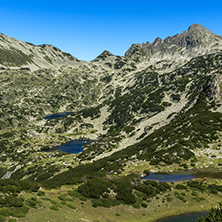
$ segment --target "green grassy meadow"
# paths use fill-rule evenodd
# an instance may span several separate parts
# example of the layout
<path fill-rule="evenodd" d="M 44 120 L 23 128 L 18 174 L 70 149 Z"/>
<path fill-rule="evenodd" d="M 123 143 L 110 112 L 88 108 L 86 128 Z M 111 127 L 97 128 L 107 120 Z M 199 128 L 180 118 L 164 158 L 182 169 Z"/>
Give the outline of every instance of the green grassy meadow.
<path fill-rule="evenodd" d="M 173 215 L 177 215 L 190 212 L 206 211 L 208 210 L 222 199 L 222 194 L 220 193 L 215 194 L 190 190 L 187 191 L 175 189 L 165 193 L 160 194 L 152 198 L 146 200 L 147 207 L 145 208 L 140 205 L 129 205 L 123 204 L 113 207 L 108 208 L 99 206 L 93 207 L 90 199 L 84 199 L 71 196 L 67 193 L 76 189 L 78 187 L 69 185 L 71 186 L 62 186 L 61 188 L 49 190 L 42 190 L 45 192 L 45 196 L 37 197 L 39 203 L 36 208 L 31 208 L 26 216 L 22 218 L 16 218 L 16 221 L 23 222 L 25 221 L 30 222 L 49 222 L 63 221 L 68 222 L 75 221 L 104 222 L 102 221 L 117 222 L 125 221 L 129 222 L 140 221 L 152 222 L 164 217 L 167 217 Z M 37 196 L 36 194 L 24 193 L 23 196 L 27 199 L 33 196 Z M 219 182 L 209 178 L 208 183 L 219 183 Z M 185 200 L 182 200 L 176 197 L 178 192 L 180 196 L 183 196 Z M 199 199 L 193 199 L 197 197 Z"/>

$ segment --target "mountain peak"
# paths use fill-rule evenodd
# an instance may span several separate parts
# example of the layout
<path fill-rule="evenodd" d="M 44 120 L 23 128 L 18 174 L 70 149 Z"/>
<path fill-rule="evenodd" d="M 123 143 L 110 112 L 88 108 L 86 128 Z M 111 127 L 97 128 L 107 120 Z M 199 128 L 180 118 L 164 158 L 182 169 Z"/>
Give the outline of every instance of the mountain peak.
<path fill-rule="evenodd" d="M 105 60 L 107 57 L 114 56 L 114 55 L 107 50 L 104 50 L 100 55 L 96 57 L 93 61 Z"/>
<path fill-rule="evenodd" d="M 188 31 L 197 30 L 204 30 L 202 29 L 207 30 L 205 27 L 197 23 L 196 24 L 192 24 L 188 29 Z"/>
<path fill-rule="evenodd" d="M 200 45 L 202 49 L 205 48 L 214 42 L 216 42 L 221 46 L 211 50 L 219 50 L 219 48 L 222 48 L 222 37 L 220 40 L 217 35 L 212 32 L 201 25 L 197 23 L 190 26 L 188 30 L 183 32 L 183 33 L 172 36 L 173 37 L 170 36 L 163 40 L 160 38 L 156 38 L 154 42 L 152 43 L 146 42 L 148 43 L 138 44 L 133 44 L 128 50 L 125 54 L 125 56 L 138 55 L 146 53 L 149 57 L 155 55 L 157 60 L 158 58 L 161 59 L 165 56 L 167 57 L 178 54 L 178 56 L 182 55 L 178 52 L 183 48 L 187 54 L 191 55 L 192 48 L 199 47 Z M 198 49 L 197 48 L 195 55 L 203 54 L 202 50 L 198 51 Z"/>
<path fill-rule="evenodd" d="M 157 37 L 153 43 L 153 46 L 155 46 L 162 43 L 162 39 L 159 37 Z"/>

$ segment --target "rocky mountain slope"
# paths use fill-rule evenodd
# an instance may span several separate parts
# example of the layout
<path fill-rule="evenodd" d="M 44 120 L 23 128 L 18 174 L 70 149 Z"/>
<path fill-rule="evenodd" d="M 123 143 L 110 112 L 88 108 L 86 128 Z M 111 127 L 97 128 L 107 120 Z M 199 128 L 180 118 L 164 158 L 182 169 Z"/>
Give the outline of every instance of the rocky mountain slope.
<path fill-rule="evenodd" d="M 1 68 L 0 75 L 0 148 L 1 152 L 0 157 L 1 176 L 22 179 L 28 178 L 40 181 L 52 178 L 56 174 L 61 175 L 65 172 L 73 173 L 79 167 L 91 167 L 97 171 L 108 173 L 127 173 L 135 170 L 141 172 L 146 169 L 153 170 L 168 170 L 183 167 L 194 168 L 222 164 L 221 139 L 222 126 L 221 111 L 222 37 L 214 34 L 202 26 L 195 23 L 186 31 L 164 40 L 157 38 L 153 43 L 133 44 L 122 58 L 105 51 L 91 62 L 80 61 L 68 54 L 50 45 L 37 46 L 14 39 L 1 34 L 0 47 L 1 54 L 0 59 Z M 83 152 L 77 155 L 61 153 L 53 148 L 63 143 L 78 138 L 94 139 L 94 142 L 86 146 Z M 47 120 L 42 119 L 46 114 L 68 111 L 75 112 L 63 118 Z"/>
<path fill-rule="evenodd" d="M 63 65 L 68 66 L 66 65 L 76 64 L 79 60 L 67 53 L 63 52 L 59 49 L 50 45 L 43 44 L 43 45 L 36 46 L 30 43 L 21 41 L 5 35 L 0 33 L 0 63 L 3 69 L 8 67 L 13 68 L 19 67 L 28 68 L 34 70 L 41 68 L 58 68 Z"/>

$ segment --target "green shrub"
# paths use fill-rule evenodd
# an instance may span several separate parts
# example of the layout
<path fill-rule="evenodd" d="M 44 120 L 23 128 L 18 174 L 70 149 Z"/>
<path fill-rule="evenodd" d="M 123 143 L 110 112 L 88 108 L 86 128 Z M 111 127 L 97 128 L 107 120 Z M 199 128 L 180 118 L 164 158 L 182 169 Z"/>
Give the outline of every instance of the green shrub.
<path fill-rule="evenodd" d="M 200 195 L 199 194 L 198 192 L 194 190 L 195 191 L 192 191 L 191 195 L 196 196 Z"/>
<path fill-rule="evenodd" d="M 60 204 L 55 200 L 50 200 L 51 204 L 58 205 Z"/>
<path fill-rule="evenodd" d="M 83 196 L 81 196 L 78 198 L 82 201 L 87 201 L 87 198 Z"/>
<path fill-rule="evenodd" d="M 180 94 L 171 94 L 171 96 L 169 97 L 171 97 L 173 101 L 179 102 L 180 100 Z"/>
<path fill-rule="evenodd" d="M 45 193 L 42 191 L 38 191 L 37 194 L 39 196 L 45 196 Z"/>
<path fill-rule="evenodd" d="M 66 201 L 67 200 L 66 195 L 67 194 L 62 194 L 58 196 L 58 200 L 59 199 L 63 201 Z"/>
<path fill-rule="evenodd" d="M 94 178 L 96 179 L 90 179 L 84 184 L 78 187 L 78 191 L 83 195 L 86 197 L 97 198 L 97 199 L 101 197 L 99 196 L 106 192 L 108 192 L 109 182 L 108 180 L 100 179 Z"/>
<path fill-rule="evenodd" d="M 8 222 L 16 222 L 16 219 L 10 219 L 12 218 L 8 219 Z M 1 221 L 1 220 L 0 219 L 0 221 Z"/>
<path fill-rule="evenodd" d="M 210 191 L 210 192 L 214 194 L 218 194 L 218 191 L 215 189 L 211 188 Z"/>
<path fill-rule="evenodd" d="M 26 202 L 28 205 L 28 206 L 32 207 L 36 207 L 36 201 L 35 201 L 32 199 L 27 199 Z"/>
<path fill-rule="evenodd" d="M 145 208 L 148 206 L 146 203 L 142 202 L 141 205 L 144 209 Z"/>
<path fill-rule="evenodd" d="M 204 201 L 202 200 L 207 200 L 203 197 L 194 197 L 193 199 L 199 202 Z"/>
<path fill-rule="evenodd" d="M 41 198 L 42 200 L 51 201 L 51 199 L 46 197 L 43 197 Z"/>
<path fill-rule="evenodd" d="M 74 191 L 69 191 L 67 192 L 70 196 L 75 197 L 80 197 L 81 195 L 78 191 L 72 190 Z"/>
<path fill-rule="evenodd" d="M 135 203 L 136 201 L 135 195 L 132 192 L 132 190 L 130 191 L 129 192 L 128 187 L 119 187 L 117 188 L 117 192 L 116 199 L 118 200 L 122 200 L 126 203 L 128 204 Z M 125 191 L 127 192 L 124 192 Z"/>
<path fill-rule="evenodd" d="M 105 207 L 108 208 L 112 206 L 115 206 L 120 204 L 120 202 L 118 200 L 110 198 L 105 198 L 107 199 L 92 199 L 91 201 L 94 205 L 99 206 Z"/>
<path fill-rule="evenodd" d="M 177 184 L 176 187 L 176 189 L 186 189 L 186 186 L 181 184 Z"/>
<path fill-rule="evenodd" d="M 12 196 L 9 196 L 5 197 L 5 198 L 7 205 L 7 206 L 12 207 L 19 207 L 23 206 L 23 201 L 25 201 L 21 198 L 19 198 Z"/>
<path fill-rule="evenodd" d="M 185 202 L 186 202 L 186 200 L 183 196 L 179 195 L 175 196 L 182 201 Z"/>
<path fill-rule="evenodd" d="M 167 202 L 169 202 L 173 200 L 173 197 L 167 196 L 166 198 Z"/>
<path fill-rule="evenodd" d="M 16 222 L 18 220 L 14 219 L 11 219 L 11 218 L 7 221 L 10 222 Z"/>
<path fill-rule="evenodd" d="M 0 222 L 2 222 L 6 221 L 5 217 L 1 215 L 0 216 Z"/>
<path fill-rule="evenodd" d="M 66 206 L 72 209 L 76 209 L 76 206 L 71 203 L 65 203 Z"/>
<path fill-rule="evenodd" d="M 140 203 L 138 202 L 136 202 L 132 204 L 133 207 L 137 209 L 140 208 Z"/>
<path fill-rule="evenodd" d="M 53 205 L 49 207 L 50 209 L 55 211 L 59 211 L 59 209 L 58 205 Z"/>
<path fill-rule="evenodd" d="M 7 208 L 1 208 L 0 211 L 0 215 L 5 216 L 14 216 L 14 213 L 11 209 Z"/>
<path fill-rule="evenodd" d="M 25 217 L 27 213 L 28 213 L 30 208 L 26 206 L 22 206 L 22 207 L 15 208 L 13 209 L 14 213 L 14 216 L 20 218 L 21 217 Z"/>

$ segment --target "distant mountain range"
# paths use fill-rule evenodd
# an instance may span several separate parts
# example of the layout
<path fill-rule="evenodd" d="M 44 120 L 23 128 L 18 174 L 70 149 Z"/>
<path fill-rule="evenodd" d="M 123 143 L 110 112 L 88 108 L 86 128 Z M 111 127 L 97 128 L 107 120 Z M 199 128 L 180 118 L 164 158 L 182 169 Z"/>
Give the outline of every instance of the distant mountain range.
<path fill-rule="evenodd" d="M 2 139 L 0 145 L 1 176 L 22 179 L 28 178 L 40 181 L 51 179 L 57 174 L 85 164 L 95 164 L 99 161 L 105 160 L 107 164 L 115 164 L 115 170 L 102 166 L 100 170 L 109 173 L 128 173 L 136 170 L 141 173 L 145 169 L 166 171 L 169 166 L 176 168 L 192 168 L 222 164 L 222 154 L 219 148 L 222 146 L 222 113 L 221 99 L 222 77 L 222 37 L 215 34 L 198 24 L 194 24 L 186 31 L 164 40 L 157 38 L 153 43 L 133 44 L 122 57 L 114 55 L 108 51 L 104 51 L 96 58 L 90 62 L 82 61 L 50 45 L 44 45 L 36 46 L 30 43 L 20 41 L 2 34 L 0 36 L 0 135 Z M 54 148 L 63 143 L 77 138 L 94 139 L 93 143 L 87 145 L 82 153 L 74 156 L 62 154 Z M 62 118 L 47 120 L 41 118 L 48 114 L 66 111 L 74 113 Z M 132 168 L 132 163 L 135 159 L 140 162 L 141 166 Z M 50 158 L 46 150 L 53 153 L 54 159 Z"/>
<path fill-rule="evenodd" d="M 186 61 L 197 56 L 217 52 L 222 46 L 222 37 L 215 34 L 198 24 L 195 24 L 190 26 L 188 30 L 183 32 L 182 34 L 178 34 L 172 37 L 168 37 L 164 40 L 158 37 L 153 43 L 134 44 L 130 47 L 122 58 L 127 59 L 132 59 L 145 62 L 149 61 L 149 65 L 159 61 L 171 59 L 178 61 L 186 59 Z M 20 41 L 11 37 L 1 34 L 0 33 L 0 64 L 4 67 L 27 67 L 33 70 L 41 68 L 50 68 L 57 69 L 63 66 L 75 66 L 79 62 L 83 62 L 72 56 L 71 54 L 63 52 L 54 46 L 45 44 L 37 46 L 31 43 Z M 92 61 L 93 62 L 105 61 L 106 60 L 114 55 L 105 50 L 102 54 Z"/>

